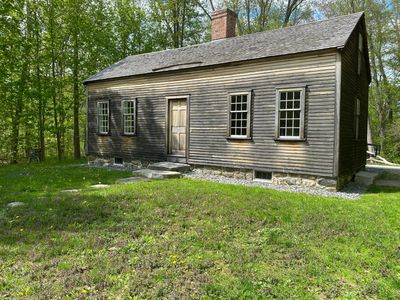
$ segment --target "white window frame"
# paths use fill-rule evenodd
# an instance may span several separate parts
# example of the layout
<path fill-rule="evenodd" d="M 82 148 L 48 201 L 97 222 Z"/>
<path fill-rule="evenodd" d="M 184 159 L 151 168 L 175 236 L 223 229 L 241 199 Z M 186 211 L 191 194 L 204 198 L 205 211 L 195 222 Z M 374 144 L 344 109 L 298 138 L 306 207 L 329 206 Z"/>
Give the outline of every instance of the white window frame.
<path fill-rule="evenodd" d="M 357 74 L 361 76 L 362 64 L 364 52 L 363 45 L 363 37 L 361 33 L 359 33 L 358 38 L 358 57 Z"/>
<path fill-rule="evenodd" d="M 136 99 L 131 99 L 133 100 L 124 100 L 121 102 L 121 106 L 122 124 L 122 130 L 124 135 L 135 135 L 136 133 Z M 133 116 L 133 132 L 127 132 L 126 128 L 125 117 L 125 116 Z M 125 103 L 133 103 L 133 114 L 126 114 L 125 111 Z"/>
<path fill-rule="evenodd" d="M 236 92 L 232 93 L 228 93 L 228 114 L 229 115 L 228 120 L 228 137 L 232 139 L 250 139 L 251 137 L 251 104 L 252 106 L 251 97 L 251 92 Z M 246 111 L 247 115 L 247 119 L 246 135 L 232 135 L 231 132 L 231 127 L 232 113 L 241 113 Z M 245 96 L 243 95 L 247 96 L 247 110 L 240 111 L 238 110 L 232 110 L 231 107 L 231 102 L 232 96 Z"/>
<path fill-rule="evenodd" d="M 97 104 L 97 128 L 98 134 L 109 134 L 110 130 L 110 101 L 106 100 L 108 101 L 98 101 Z M 104 108 L 100 107 L 104 104 L 107 104 L 107 114 L 103 114 L 103 112 L 99 110 Z M 104 129 L 103 119 L 100 118 L 106 117 L 107 119 L 107 125 L 106 132 Z"/>
<path fill-rule="evenodd" d="M 279 140 L 283 140 L 296 141 L 296 140 L 301 141 L 305 139 L 305 87 L 297 87 L 293 88 L 276 88 L 276 111 L 275 118 L 276 126 L 275 139 Z M 300 119 L 299 136 L 280 136 L 280 111 L 300 111 Z M 300 92 L 300 108 L 296 109 L 295 108 L 289 109 L 280 109 L 280 94 L 283 92 Z"/>
<path fill-rule="evenodd" d="M 356 98 L 354 102 L 354 136 L 355 140 L 358 140 L 359 138 L 360 117 L 361 113 L 360 108 L 361 103 L 359 98 Z"/>

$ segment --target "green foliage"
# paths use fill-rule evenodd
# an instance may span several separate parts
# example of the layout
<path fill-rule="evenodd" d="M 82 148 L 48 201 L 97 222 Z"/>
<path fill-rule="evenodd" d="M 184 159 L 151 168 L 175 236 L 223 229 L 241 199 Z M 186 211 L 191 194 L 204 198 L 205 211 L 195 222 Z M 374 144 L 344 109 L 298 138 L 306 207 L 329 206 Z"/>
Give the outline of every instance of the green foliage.
<path fill-rule="evenodd" d="M 400 219 L 399 189 L 386 189 L 373 187 L 361 199 L 354 201 L 275 191 L 267 189 L 227 185 L 198 180 L 184 179 L 118 184 L 103 190 L 90 189 L 90 185 L 98 182 L 113 183 L 116 178 L 129 176 L 128 172 L 88 168 L 77 161 L 62 164 L 48 163 L 0 167 L 0 298 L 31 298 L 50 299 L 59 298 L 128 299 L 136 297 L 140 299 L 174 298 L 183 299 L 316 299 L 396 299 L 400 297 L 399 241 Z M 13 209 L 4 207 L 10 201 L 24 201 L 27 205 Z M 61 193 L 66 188 L 81 188 L 81 193 Z"/>
<path fill-rule="evenodd" d="M 123 58 L 130 55 L 201 43 L 210 39 L 210 14 L 215 9 L 227 6 L 238 12 L 237 31 L 239 35 L 297 24 L 304 22 L 362 10 L 366 11 L 373 78 L 370 91 L 370 113 L 374 142 L 380 142 L 385 152 L 393 159 L 396 152 L 396 143 L 390 132 L 399 116 L 400 79 L 399 50 L 400 39 L 399 1 L 329 0 L 267 0 L 263 1 L 241 0 L 220 1 L 192 0 L 151 0 L 144 2 L 133 0 L 2 0 L 0 4 L 0 102 L 0 158 L 15 161 L 26 158 L 31 148 L 42 148 L 46 156 L 69 157 L 76 148 L 82 151 L 85 132 L 85 93 L 82 80 Z"/>

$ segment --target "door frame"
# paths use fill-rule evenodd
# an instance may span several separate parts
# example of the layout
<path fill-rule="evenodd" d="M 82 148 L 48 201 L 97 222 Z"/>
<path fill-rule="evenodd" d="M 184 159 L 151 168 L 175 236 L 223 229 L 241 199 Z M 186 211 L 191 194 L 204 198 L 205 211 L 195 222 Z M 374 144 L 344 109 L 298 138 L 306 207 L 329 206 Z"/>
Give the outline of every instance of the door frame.
<path fill-rule="evenodd" d="M 190 120 L 190 95 L 185 94 L 187 95 L 183 95 L 169 96 L 165 97 L 166 105 L 166 136 L 165 134 L 166 140 L 166 155 L 167 157 L 171 157 L 182 158 L 186 164 L 189 158 L 189 146 L 190 126 L 189 128 Z M 171 109 L 170 103 L 174 100 L 185 100 L 186 102 L 186 142 L 185 157 L 181 156 L 173 155 L 170 152 L 170 107 Z"/>

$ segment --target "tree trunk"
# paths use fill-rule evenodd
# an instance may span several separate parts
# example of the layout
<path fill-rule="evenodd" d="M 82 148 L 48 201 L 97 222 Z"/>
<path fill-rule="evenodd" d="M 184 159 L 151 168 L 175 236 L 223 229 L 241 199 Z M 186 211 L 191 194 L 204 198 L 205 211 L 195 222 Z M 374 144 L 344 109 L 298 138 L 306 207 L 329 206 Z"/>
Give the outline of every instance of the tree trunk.
<path fill-rule="evenodd" d="M 36 94 L 38 101 L 38 139 L 39 157 L 40 161 L 44 161 L 45 157 L 45 140 L 44 136 L 45 114 L 45 103 L 42 92 L 41 76 L 40 63 L 40 50 L 41 42 L 40 38 L 39 21 L 37 16 L 38 12 L 35 12 L 35 25 L 36 29 L 35 31 L 36 39 L 35 37 L 36 46 L 36 51 L 35 55 L 36 63 Z"/>
<path fill-rule="evenodd" d="M 78 70 L 79 66 L 79 60 L 78 62 L 79 57 L 78 50 L 79 52 L 78 36 L 77 32 L 74 32 L 73 41 L 73 119 L 74 123 L 73 130 L 74 158 L 79 160 L 81 156 L 80 147 L 79 121 L 79 110 L 80 106 L 79 91 L 79 74 Z"/>
<path fill-rule="evenodd" d="M 56 85 L 57 83 L 55 67 L 56 68 L 55 46 L 55 42 L 54 19 L 54 5 L 53 0 L 49 2 L 50 8 L 49 28 L 51 43 L 51 63 L 52 85 L 52 91 L 53 113 L 55 131 L 57 147 L 57 154 L 58 160 L 62 160 L 62 151 L 61 144 L 60 129 L 58 120 L 57 99 L 57 90 Z"/>
<path fill-rule="evenodd" d="M 29 41 L 30 35 L 32 30 L 31 25 L 31 12 L 29 3 L 27 3 L 26 8 L 26 28 L 23 55 L 24 60 L 22 64 L 20 82 L 18 89 L 17 96 L 15 100 L 15 106 L 12 117 L 11 132 L 11 163 L 17 163 L 18 157 L 18 152 L 20 129 L 20 121 L 23 108 L 23 99 L 25 95 L 27 79 L 29 75 L 28 71 L 30 50 L 31 49 Z"/>

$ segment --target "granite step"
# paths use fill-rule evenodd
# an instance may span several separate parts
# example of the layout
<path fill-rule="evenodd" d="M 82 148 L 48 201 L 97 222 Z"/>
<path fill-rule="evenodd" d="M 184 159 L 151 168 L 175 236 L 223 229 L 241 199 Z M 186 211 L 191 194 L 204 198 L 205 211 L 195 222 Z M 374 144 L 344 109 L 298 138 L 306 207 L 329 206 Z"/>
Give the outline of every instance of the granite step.
<path fill-rule="evenodd" d="M 175 178 L 179 178 L 183 175 L 179 172 L 173 171 L 159 170 L 145 169 L 141 169 L 132 172 L 133 175 L 136 176 L 144 177 L 152 179 L 160 179 Z"/>
<path fill-rule="evenodd" d="M 186 172 L 190 170 L 190 165 L 182 163 L 166 162 L 158 162 L 149 165 L 148 168 L 152 170 L 158 170 L 171 171 L 182 172 Z"/>
<path fill-rule="evenodd" d="M 359 171 L 355 176 L 355 182 L 359 184 L 368 186 L 369 185 L 373 184 L 376 178 L 379 174 L 374 172 L 364 171 Z"/>

